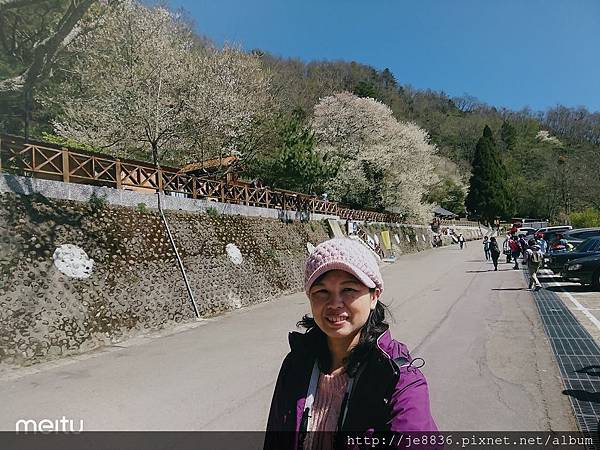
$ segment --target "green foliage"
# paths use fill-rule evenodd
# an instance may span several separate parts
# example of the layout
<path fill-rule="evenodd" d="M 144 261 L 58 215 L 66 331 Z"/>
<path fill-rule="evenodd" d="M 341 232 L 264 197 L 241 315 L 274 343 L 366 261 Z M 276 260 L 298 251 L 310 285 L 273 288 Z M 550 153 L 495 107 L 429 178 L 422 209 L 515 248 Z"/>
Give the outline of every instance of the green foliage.
<path fill-rule="evenodd" d="M 508 186 L 508 175 L 505 167 L 498 154 L 492 131 L 487 125 L 476 146 L 472 175 L 470 181 L 469 192 L 465 201 L 465 205 L 470 214 L 491 223 L 496 217 L 507 218 L 513 214 L 512 200 Z"/>
<path fill-rule="evenodd" d="M 108 202 L 106 198 L 106 197 L 97 196 L 96 193 L 92 193 L 88 201 L 88 204 L 90 208 L 93 212 L 97 212 L 103 209 L 107 206 Z"/>
<path fill-rule="evenodd" d="M 273 151 L 255 160 L 251 163 L 249 172 L 255 177 L 262 179 L 265 184 L 271 187 L 292 190 L 307 193 L 321 193 L 325 183 L 336 175 L 339 166 L 337 162 L 327 158 L 326 155 L 322 155 L 315 149 L 315 137 L 310 127 L 304 124 L 300 115 L 295 114 L 290 118 L 279 118 L 276 124 L 278 132 L 276 137 L 277 145 Z"/>
<path fill-rule="evenodd" d="M 436 204 L 456 214 L 461 215 L 465 215 L 465 203 L 466 193 L 464 187 L 451 178 L 448 177 L 444 178 L 438 183 L 431 187 L 424 200 L 429 203 Z"/>
<path fill-rule="evenodd" d="M 357 84 L 353 90 L 353 92 L 356 96 L 365 98 L 366 97 L 374 98 L 379 100 L 377 89 L 374 83 L 370 81 L 361 80 Z"/>
<path fill-rule="evenodd" d="M 600 210 L 592 208 L 586 208 L 585 210 L 578 212 L 574 212 L 570 214 L 570 218 L 572 226 L 576 228 L 596 227 L 600 227 Z"/>
<path fill-rule="evenodd" d="M 42 132 L 41 137 L 43 141 L 54 144 L 64 146 L 70 148 L 83 150 L 96 153 L 101 152 L 101 149 L 84 143 L 81 143 L 73 139 L 67 138 L 50 133 Z"/>
<path fill-rule="evenodd" d="M 212 206 L 209 206 L 206 210 L 207 215 L 212 218 L 216 218 L 219 217 L 219 212 L 217 208 Z"/>
<path fill-rule="evenodd" d="M 515 143 L 516 143 L 517 135 L 515 128 L 508 122 L 504 121 L 501 128 L 500 133 L 501 138 L 505 145 L 507 149 L 511 150 L 514 149 Z"/>
<path fill-rule="evenodd" d="M 147 206 L 146 204 L 142 202 L 137 204 L 136 209 L 137 211 L 143 214 L 147 213 L 149 211 Z"/>

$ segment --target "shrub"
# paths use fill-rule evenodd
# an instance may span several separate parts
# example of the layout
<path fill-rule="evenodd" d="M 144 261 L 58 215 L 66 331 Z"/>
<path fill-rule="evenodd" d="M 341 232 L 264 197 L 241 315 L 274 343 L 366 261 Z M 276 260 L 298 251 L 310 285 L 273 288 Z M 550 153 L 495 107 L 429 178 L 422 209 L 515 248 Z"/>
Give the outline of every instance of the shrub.
<path fill-rule="evenodd" d="M 578 212 L 571 213 L 569 217 L 570 217 L 571 223 L 574 228 L 600 227 L 600 211 L 596 209 L 592 208 L 586 208 L 585 210 Z"/>
<path fill-rule="evenodd" d="M 143 203 L 138 203 L 136 207 L 136 210 L 141 213 L 146 213 L 148 212 L 148 208 L 146 204 L 142 202 Z"/>
<path fill-rule="evenodd" d="M 88 201 L 88 203 L 92 211 L 97 211 L 102 209 L 106 207 L 108 203 L 108 202 L 105 197 L 100 197 L 95 194 L 97 193 L 92 193 Z"/>
<path fill-rule="evenodd" d="M 219 216 L 219 212 L 216 207 L 211 206 L 206 209 L 206 211 L 207 215 L 212 218 L 215 218 Z"/>

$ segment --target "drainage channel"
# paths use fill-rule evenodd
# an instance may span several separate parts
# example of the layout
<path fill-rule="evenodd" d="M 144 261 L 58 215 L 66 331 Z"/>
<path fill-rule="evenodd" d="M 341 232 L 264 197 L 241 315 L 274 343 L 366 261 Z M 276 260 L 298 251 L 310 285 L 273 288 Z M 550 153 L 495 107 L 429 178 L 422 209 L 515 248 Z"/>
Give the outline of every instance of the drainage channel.
<path fill-rule="evenodd" d="M 600 348 L 594 339 L 565 305 L 557 293 L 544 289 L 532 293 L 546 333 L 548 337 L 558 365 L 565 388 L 564 394 L 569 396 L 579 428 L 586 437 L 592 437 L 595 445 L 587 448 L 600 448 L 598 438 L 600 430 Z M 524 269 L 525 280 L 529 283 L 529 274 Z"/>

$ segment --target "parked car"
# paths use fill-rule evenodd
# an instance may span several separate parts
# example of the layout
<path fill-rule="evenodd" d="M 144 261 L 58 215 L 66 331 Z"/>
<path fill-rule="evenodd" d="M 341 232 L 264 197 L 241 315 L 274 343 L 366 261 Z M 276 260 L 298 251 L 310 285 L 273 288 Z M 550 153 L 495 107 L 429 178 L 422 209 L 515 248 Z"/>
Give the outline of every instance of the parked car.
<path fill-rule="evenodd" d="M 551 250 L 548 254 L 546 260 L 546 266 L 554 272 L 559 273 L 568 262 L 572 260 L 588 256 L 592 254 L 600 253 L 600 237 L 597 237 L 588 239 L 581 243 L 571 251 L 563 251 Z"/>
<path fill-rule="evenodd" d="M 570 261 L 565 265 L 561 274 L 562 278 L 566 280 L 580 283 L 586 285 L 591 284 L 595 289 L 600 290 L 600 252 L 592 255 Z"/>
<path fill-rule="evenodd" d="M 563 238 L 570 244 L 575 246 L 589 238 L 600 236 L 600 227 L 596 228 L 587 228 L 573 229 L 564 233 Z"/>
<path fill-rule="evenodd" d="M 535 235 L 534 235 L 536 239 L 546 239 L 545 236 L 546 233 L 563 232 L 565 232 L 572 229 L 572 226 L 568 225 L 559 225 L 561 226 L 556 226 L 539 228 L 536 230 Z"/>
<path fill-rule="evenodd" d="M 520 227 L 517 232 L 517 236 L 524 236 L 527 241 L 528 237 L 533 236 L 536 231 L 536 229 L 535 228 L 527 227 Z"/>

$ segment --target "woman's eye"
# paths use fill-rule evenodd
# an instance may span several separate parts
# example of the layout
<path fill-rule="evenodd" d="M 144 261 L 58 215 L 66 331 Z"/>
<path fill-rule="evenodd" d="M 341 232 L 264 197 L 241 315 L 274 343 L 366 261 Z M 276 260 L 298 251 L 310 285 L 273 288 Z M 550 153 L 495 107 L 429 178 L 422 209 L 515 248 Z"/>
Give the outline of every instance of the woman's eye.
<path fill-rule="evenodd" d="M 344 288 L 344 291 L 349 292 L 356 292 L 356 290 L 352 288 Z"/>

